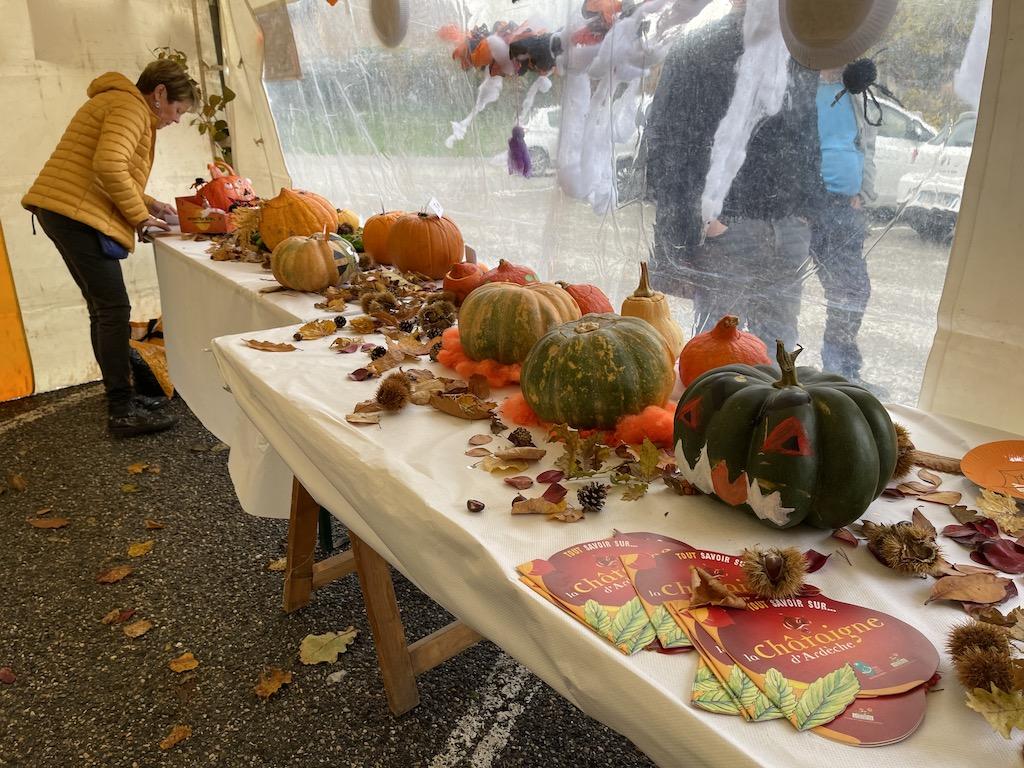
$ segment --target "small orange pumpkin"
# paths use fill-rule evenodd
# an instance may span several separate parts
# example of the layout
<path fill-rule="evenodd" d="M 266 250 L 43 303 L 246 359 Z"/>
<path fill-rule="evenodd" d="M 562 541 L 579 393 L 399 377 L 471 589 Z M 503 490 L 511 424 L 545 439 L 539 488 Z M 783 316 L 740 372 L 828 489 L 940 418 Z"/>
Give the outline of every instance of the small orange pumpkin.
<path fill-rule="evenodd" d="M 588 284 L 571 284 L 561 281 L 555 281 L 558 285 L 568 292 L 577 303 L 583 316 L 590 313 L 614 313 L 614 310 L 607 296 L 596 286 Z"/>
<path fill-rule="evenodd" d="M 271 269 L 275 278 L 284 287 L 302 291 L 319 292 L 339 281 L 339 273 L 335 259 L 335 252 L 325 235 L 318 234 L 311 237 L 293 236 L 286 239 L 277 245 L 271 255 Z"/>
<path fill-rule="evenodd" d="M 334 206 L 321 196 L 307 191 L 282 188 L 278 195 L 265 203 L 261 210 L 259 230 L 261 238 L 266 247 L 272 251 L 287 238 L 293 236 L 306 236 L 326 232 L 334 232 L 337 227 L 337 214 Z"/>
<path fill-rule="evenodd" d="M 509 282 L 521 285 L 526 285 L 539 282 L 539 278 L 533 270 L 525 266 L 513 264 L 501 258 L 497 267 L 487 272 L 483 277 L 483 283 L 500 282 Z"/>
<path fill-rule="evenodd" d="M 442 279 L 452 265 L 462 261 L 465 255 L 465 247 L 461 233 L 453 221 L 446 217 L 421 212 L 405 214 L 392 224 L 387 241 L 387 252 L 395 267 L 403 271 L 420 273 L 431 279 Z"/>
<path fill-rule="evenodd" d="M 363 227 L 363 242 L 364 252 L 370 255 L 377 264 L 388 265 L 392 264 L 392 260 L 388 252 L 387 243 L 391 228 L 396 221 L 407 213 L 396 210 L 373 215 L 366 220 Z"/>
<path fill-rule="evenodd" d="M 464 301 L 470 292 L 482 284 L 483 275 L 488 271 L 486 266 L 480 263 L 461 262 L 452 266 L 445 275 L 443 282 L 443 290 L 454 294 L 458 303 Z"/>
<path fill-rule="evenodd" d="M 683 386 L 687 386 L 704 373 L 720 366 L 735 364 L 761 365 L 770 364 L 765 343 L 756 335 L 739 330 L 737 316 L 727 315 L 721 318 L 713 329 L 695 336 L 685 345 L 679 357 L 678 369 Z"/>

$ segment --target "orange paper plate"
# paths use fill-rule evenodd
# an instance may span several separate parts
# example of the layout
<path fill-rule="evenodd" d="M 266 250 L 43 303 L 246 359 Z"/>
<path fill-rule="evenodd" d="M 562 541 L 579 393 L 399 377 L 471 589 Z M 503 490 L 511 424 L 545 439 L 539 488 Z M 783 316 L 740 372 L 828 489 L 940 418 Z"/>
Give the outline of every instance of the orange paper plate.
<path fill-rule="evenodd" d="M 1017 498 L 1024 499 L 1024 440 L 1008 440 L 988 443 L 976 447 L 967 453 L 961 461 L 961 470 L 965 476 L 983 488 L 1008 494 Z"/>

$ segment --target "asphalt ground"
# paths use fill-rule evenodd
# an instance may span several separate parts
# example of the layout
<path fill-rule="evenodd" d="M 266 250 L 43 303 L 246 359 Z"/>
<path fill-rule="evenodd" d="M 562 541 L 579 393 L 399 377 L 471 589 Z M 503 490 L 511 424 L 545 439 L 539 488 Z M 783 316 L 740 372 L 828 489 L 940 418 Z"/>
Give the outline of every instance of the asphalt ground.
<path fill-rule="evenodd" d="M 311 606 L 289 616 L 280 609 L 283 575 L 267 567 L 285 553 L 286 521 L 251 518 L 239 509 L 227 471 L 228 453 L 177 398 L 170 407 L 182 420 L 175 430 L 119 442 L 105 436 L 102 388 L 92 384 L 0 405 L 0 484 L 13 473 L 25 482 L 22 492 L 10 486 L 0 496 L 0 667 L 12 671 L 15 681 L 0 684 L 0 765 L 30 768 L 181 766 L 378 766 L 390 768 L 651 766 L 650 761 L 624 738 L 587 717 L 488 641 L 481 643 L 419 678 L 420 705 L 401 719 L 390 716 L 355 575 L 347 576 L 318 591 Z M 443 626 L 452 618 L 396 573 L 396 591 L 409 638 L 420 637 Z M 297 655 L 303 637 L 351 627 L 359 630 L 355 641 L 336 663 L 304 666 Z M 293 682 L 265 701 L 253 692 L 261 671 L 270 666 L 293 672 Z M 192 726 L 191 737 L 164 751 L 158 746 L 176 724 Z M 135 570 L 118 583 L 100 584 L 96 576 L 117 565 L 129 565 Z M 189 650 L 200 663 L 195 670 L 175 674 L 167 663 Z M 136 611 L 127 623 L 104 625 L 100 620 L 114 609 Z M 154 626 L 139 638 L 128 638 L 122 628 L 144 618 Z M 66 528 L 37 529 L 27 519 L 67 518 Z M 154 540 L 150 553 L 129 558 L 129 545 Z M 137 461 L 159 467 L 159 474 L 128 472 Z M 345 531 L 335 526 L 336 545 L 345 545 Z M 163 524 L 161 529 L 146 529 L 147 518 Z"/>

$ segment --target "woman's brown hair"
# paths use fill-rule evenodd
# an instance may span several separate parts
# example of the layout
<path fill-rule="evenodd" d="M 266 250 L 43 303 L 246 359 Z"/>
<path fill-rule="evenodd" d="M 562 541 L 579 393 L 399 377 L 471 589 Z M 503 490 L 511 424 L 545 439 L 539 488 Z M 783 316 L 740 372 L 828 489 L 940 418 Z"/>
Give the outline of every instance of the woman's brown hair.
<path fill-rule="evenodd" d="M 176 62 L 166 58 L 156 60 L 147 65 L 139 77 L 136 86 L 142 94 L 151 94 L 159 84 L 165 85 L 167 92 L 167 98 L 172 102 L 190 102 L 194 105 L 198 104 L 199 98 L 196 87 L 186 70 Z"/>

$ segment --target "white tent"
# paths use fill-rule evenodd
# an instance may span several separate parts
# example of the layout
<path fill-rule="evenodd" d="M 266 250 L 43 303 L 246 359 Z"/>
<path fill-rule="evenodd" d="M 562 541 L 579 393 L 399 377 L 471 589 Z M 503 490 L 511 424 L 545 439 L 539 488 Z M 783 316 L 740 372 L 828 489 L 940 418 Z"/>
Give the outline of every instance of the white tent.
<path fill-rule="evenodd" d="M 85 95 L 86 85 L 99 73 L 115 69 L 134 77 L 160 45 L 183 50 L 193 62 L 217 62 L 211 7 L 220 24 L 224 82 L 239 95 L 228 110 L 234 163 L 265 197 L 292 183 L 318 191 L 366 216 L 381 206 L 419 208 L 432 196 L 440 199 L 488 264 L 505 257 L 534 266 L 542 275 L 572 274 L 576 279 L 598 283 L 617 301 L 634 285 L 636 264 L 649 250 L 651 207 L 637 200 L 600 215 L 560 190 L 555 176 L 524 181 L 504 174 L 504 146 L 492 138 L 508 128 L 529 82 L 506 82 L 504 100 L 480 117 L 463 142 L 446 154 L 441 147 L 450 125 L 471 112 L 481 77 L 460 71 L 435 33 L 446 22 L 466 28 L 500 19 L 537 19 L 556 29 L 578 10 L 575 3 L 442 2 L 413 5 L 409 37 L 398 52 L 385 49 L 372 38 L 366 4 L 343 0 L 331 8 L 325 0 L 248 0 L 137 2 L 34 0 L 6 0 L 0 4 L 0 92 L 11 116 L 0 125 L 0 216 L 34 370 L 36 391 L 46 391 L 98 378 L 88 341 L 84 306 L 56 251 L 42 234 L 34 238 L 20 200 Z M 936 338 L 917 339 L 928 358 L 904 375 L 923 379 L 920 403 L 925 408 L 1010 430 L 1024 431 L 1024 404 L 1012 395 L 1024 384 L 1024 323 L 1015 306 L 1024 268 L 1018 253 L 1024 210 L 1015 183 L 1024 179 L 1018 139 L 1024 71 L 1024 52 L 1012 42 L 1024 27 L 1024 7 L 1010 0 L 994 0 L 989 48 L 974 148 L 939 306 Z M 210 141 L 184 126 L 161 131 L 149 192 L 165 201 L 185 192 L 213 156 Z M 160 303 L 150 246 L 141 246 L 125 266 L 135 319 L 157 317 Z M 876 311 L 872 323 L 897 337 L 913 309 L 904 314 Z M 419 123 L 422 146 L 402 145 L 394 128 L 399 113 L 406 123 Z M 555 114 L 539 96 L 532 126 Z M 655 64 L 640 85 L 653 92 L 658 70 Z M 218 88 L 217 67 L 209 66 L 203 84 Z M 272 67 L 264 78 L 264 53 L 269 51 Z"/>

